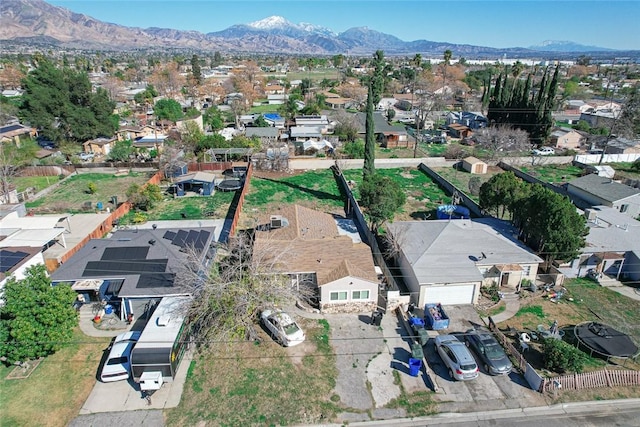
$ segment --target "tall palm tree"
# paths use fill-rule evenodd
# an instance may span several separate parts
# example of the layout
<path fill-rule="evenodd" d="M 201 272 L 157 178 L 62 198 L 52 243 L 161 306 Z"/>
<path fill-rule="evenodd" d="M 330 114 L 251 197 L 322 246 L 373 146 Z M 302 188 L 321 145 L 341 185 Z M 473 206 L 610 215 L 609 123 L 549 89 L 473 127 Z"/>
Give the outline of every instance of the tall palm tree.
<path fill-rule="evenodd" d="M 444 53 L 443 57 L 444 61 L 443 82 L 443 97 L 445 93 L 446 79 L 446 74 L 447 68 L 450 64 L 450 61 L 452 57 L 452 51 L 448 49 L 444 51 Z"/>

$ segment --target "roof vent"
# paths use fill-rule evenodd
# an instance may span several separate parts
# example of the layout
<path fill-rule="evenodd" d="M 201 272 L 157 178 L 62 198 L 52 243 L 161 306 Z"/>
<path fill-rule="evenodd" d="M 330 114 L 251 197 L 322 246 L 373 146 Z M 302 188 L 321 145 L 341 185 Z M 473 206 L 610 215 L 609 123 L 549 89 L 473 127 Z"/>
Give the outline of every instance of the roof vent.
<path fill-rule="evenodd" d="M 161 327 L 163 327 L 167 326 L 170 322 L 171 319 L 170 316 L 166 315 L 162 315 L 158 317 L 157 321 L 157 325 Z"/>
<path fill-rule="evenodd" d="M 157 242 L 156 241 L 155 239 L 151 239 L 147 242 L 151 245 L 153 245 Z"/>

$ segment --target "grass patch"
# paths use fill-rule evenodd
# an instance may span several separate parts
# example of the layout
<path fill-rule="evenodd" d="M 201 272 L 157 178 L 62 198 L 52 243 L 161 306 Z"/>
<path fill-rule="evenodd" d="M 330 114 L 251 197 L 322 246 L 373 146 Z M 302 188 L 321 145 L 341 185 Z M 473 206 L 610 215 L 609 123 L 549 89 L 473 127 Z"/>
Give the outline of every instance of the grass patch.
<path fill-rule="evenodd" d="M 26 207 L 32 209 L 39 213 L 84 212 L 84 203 L 91 202 L 93 208 L 88 211 L 93 211 L 97 202 L 102 202 L 105 208 L 109 206 L 110 197 L 114 195 L 121 201 L 126 200 L 126 192 L 131 184 L 143 185 L 150 177 L 145 173 L 134 173 L 124 176 L 115 176 L 111 174 L 89 173 L 72 176 L 60 184 L 56 190 L 45 196 L 31 202 L 26 203 Z M 95 192 L 91 195 L 88 190 L 89 183 L 95 183 Z"/>
<path fill-rule="evenodd" d="M 536 305 L 528 305 L 530 306 L 525 306 L 521 308 L 520 309 L 516 314 L 516 316 L 522 316 L 527 314 L 531 314 L 539 318 L 543 318 L 545 317 L 544 312 L 542 306 Z"/>
<path fill-rule="evenodd" d="M 258 346 L 248 341 L 223 343 L 204 349 L 191 367 L 179 407 L 165 411 L 167 426 L 216 425 L 226 426 L 249 425 L 290 425 L 296 423 L 317 423 L 333 419 L 339 408 L 339 397 L 332 392 L 337 374 L 334 355 L 328 342 L 329 324 L 325 321 L 302 320 L 301 324 L 308 337 L 304 343 L 292 348 L 285 348 L 278 345 L 265 334 L 264 339 Z"/>
<path fill-rule="evenodd" d="M 412 168 L 394 168 L 392 169 L 377 169 L 376 173 L 386 176 L 397 182 L 404 191 L 407 197 L 406 203 L 396 215 L 394 220 L 404 220 L 423 219 L 427 218 L 436 219 L 435 212 L 439 204 L 450 203 L 451 197 L 429 177 L 418 169 Z M 356 182 L 356 186 L 353 190 L 355 198 L 359 197 L 358 189 L 362 182 L 362 170 L 358 169 L 350 169 L 342 172 L 346 179 Z"/>
<path fill-rule="evenodd" d="M 568 164 L 560 164 L 556 165 L 551 164 L 547 165 L 525 166 L 520 167 L 521 170 L 545 182 L 555 184 L 567 182 L 579 177 L 583 175 L 584 171 L 579 167 Z"/>
<path fill-rule="evenodd" d="M 611 166 L 616 172 L 615 178 L 618 179 L 626 178 L 631 179 L 640 179 L 640 171 L 632 167 L 633 163 L 631 162 L 620 162 L 616 163 L 608 163 L 607 165 Z"/>
<path fill-rule="evenodd" d="M 300 174 L 278 178 L 261 178 L 254 175 L 251 180 L 250 189 L 245 198 L 243 210 L 249 212 L 254 209 L 262 211 L 273 203 L 280 204 L 310 203 L 332 208 L 342 208 L 344 203 L 331 170 L 310 171 Z"/>
<path fill-rule="evenodd" d="M 437 413 L 436 404 L 432 399 L 433 393 L 428 391 L 419 391 L 409 394 L 406 391 L 403 385 L 398 372 L 394 369 L 393 373 L 394 379 L 394 384 L 399 385 L 401 392 L 400 396 L 394 399 L 386 406 L 389 408 L 404 408 L 408 417 L 428 416 Z"/>
<path fill-rule="evenodd" d="M 481 317 L 490 317 L 495 316 L 505 311 L 506 309 L 506 304 L 504 301 L 500 301 L 499 303 L 492 307 L 486 310 L 479 310 L 480 312 Z"/>
<path fill-rule="evenodd" d="M 76 327 L 72 343 L 54 354 L 45 358 L 27 379 L 7 380 L 6 378 L 13 368 L 0 365 L 0 404 L 2 416 L 1 426 L 66 426 L 78 413 L 95 384 L 97 370 L 104 350 L 108 345 L 111 338 L 101 338 L 87 337 Z"/>
<path fill-rule="evenodd" d="M 457 170 L 452 167 L 450 168 L 433 168 L 435 171 L 470 197 L 475 201 L 479 203 L 479 195 L 473 195 L 469 189 L 469 181 L 474 177 L 478 177 L 480 180 L 480 185 L 488 181 L 494 175 L 504 172 L 501 168 L 495 167 L 489 167 L 486 174 L 472 174 L 463 170 Z"/>
<path fill-rule="evenodd" d="M 166 198 L 154 208 L 147 212 L 143 212 L 148 216 L 148 221 L 161 220 L 177 220 L 184 219 L 183 214 L 189 219 L 206 219 L 225 218 L 236 192 L 218 192 L 211 196 L 196 197 Z M 121 224 L 127 224 L 132 223 L 134 212 L 130 212 L 121 218 Z"/>
<path fill-rule="evenodd" d="M 60 181 L 59 176 L 25 176 L 23 177 L 12 177 L 10 180 L 16 187 L 18 193 L 22 192 L 31 187 L 35 188 L 36 193 Z"/>

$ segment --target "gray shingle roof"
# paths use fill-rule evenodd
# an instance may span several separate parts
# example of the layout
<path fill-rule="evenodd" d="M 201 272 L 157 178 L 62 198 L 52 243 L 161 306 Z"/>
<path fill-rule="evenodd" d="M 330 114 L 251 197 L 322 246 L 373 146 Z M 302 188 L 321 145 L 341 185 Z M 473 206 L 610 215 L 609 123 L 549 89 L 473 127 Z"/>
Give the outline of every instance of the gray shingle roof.
<path fill-rule="evenodd" d="M 517 264 L 526 263 L 539 263 L 543 260 L 525 247 L 505 237 L 496 229 L 480 222 L 467 220 L 434 220 L 428 221 L 395 222 L 389 225 L 390 233 L 397 238 L 403 253 L 413 268 L 419 283 L 456 283 L 481 281 L 483 277 L 477 265 Z"/>
<path fill-rule="evenodd" d="M 628 186 L 611 180 L 610 178 L 598 176 L 597 174 L 589 174 L 573 180 L 568 183 L 569 185 L 589 193 L 603 200 L 610 202 L 615 202 L 635 195 L 640 194 L 640 190 Z"/>

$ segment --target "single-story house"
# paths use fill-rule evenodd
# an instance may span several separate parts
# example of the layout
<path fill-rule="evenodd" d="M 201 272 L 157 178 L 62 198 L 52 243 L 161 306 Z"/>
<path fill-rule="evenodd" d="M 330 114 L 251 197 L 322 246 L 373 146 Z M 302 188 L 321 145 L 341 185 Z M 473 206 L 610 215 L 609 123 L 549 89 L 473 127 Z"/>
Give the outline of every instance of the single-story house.
<path fill-rule="evenodd" d="M 557 128 L 551 132 L 550 138 L 551 146 L 560 149 L 566 149 L 575 150 L 579 149 L 586 140 L 586 137 L 581 133 L 573 129 L 567 128 Z"/>
<path fill-rule="evenodd" d="M 280 132 L 279 128 L 273 127 L 245 127 L 245 135 L 247 138 L 251 138 L 255 137 L 259 139 L 263 145 L 268 145 L 277 142 L 279 138 Z"/>
<path fill-rule="evenodd" d="M 344 312 L 371 312 L 377 308 L 379 283 L 370 248 L 362 242 L 355 226 L 350 220 L 335 218 L 332 215 L 296 205 L 285 205 L 261 219 L 260 224 L 256 227 L 254 249 L 254 261 L 268 272 L 278 271 L 290 278 L 292 286 L 306 286 L 318 296 L 320 310 L 325 313 Z"/>
<path fill-rule="evenodd" d="M 317 140 L 322 139 L 324 135 L 322 126 L 295 126 L 290 128 L 290 132 L 289 139 L 293 141 L 303 141 L 313 139 Z"/>
<path fill-rule="evenodd" d="M 203 196 L 209 196 L 214 194 L 216 181 L 219 177 L 212 173 L 206 172 L 191 172 L 177 177 L 172 185 L 175 189 L 175 194 L 178 196 L 184 196 L 188 192 L 193 192 Z"/>
<path fill-rule="evenodd" d="M 374 133 L 378 142 L 385 148 L 406 148 L 413 149 L 416 143 L 414 139 L 410 139 L 404 126 L 391 126 L 382 112 L 373 112 L 374 126 Z M 358 134 L 364 136 L 366 133 L 366 113 L 356 113 L 356 116 L 358 124 Z"/>
<path fill-rule="evenodd" d="M 13 123 L 0 127 L 0 143 L 5 143 L 12 142 L 19 147 L 21 139 L 25 139 L 34 138 L 37 133 L 35 129 L 28 126 L 23 125 L 19 123 Z"/>
<path fill-rule="evenodd" d="M 5 247 L 0 250 L 0 295 L 5 284 L 10 277 L 15 277 L 16 281 L 25 278 L 26 270 L 30 267 L 39 264 L 45 264 L 42 252 L 42 248 L 36 247 L 30 247 L 21 246 L 17 247 Z"/>
<path fill-rule="evenodd" d="M 152 135 L 159 132 L 154 126 L 145 125 L 140 127 L 134 126 L 128 126 L 122 127 L 116 132 L 116 136 L 119 141 L 126 140 L 134 140 L 148 135 Z"/>
<path fill-rule="evenodd" d="M 607 142 L 606 147 L 606 154 L 635 154 L 640 153 L 640 139 L 634 139 L 632 140 L 620 137 L 611 140 Z"/>
<path fill-rule="evenodd" d="M 165 141 L 169 138 L 166 134 L 155 133 L 140 137 L 132 141 L 132 146 L 135 148 L 145 148 L 149 150 L 156 150 L 159 152 L 163 151 Z"/>
<path fill-rule="evenodd" d="M 200 266 L 207 266 L 212 258 L 211 245 L 214 238 L 215 227 L 203 227 L 191 229 L 169 229 L 156 227 L 151 229 L 121 230 L 115 231 L 110 239 L 92 239 L 73 256 L 56 270 L 51 276 L 53 284 L 67 283 L 80 295 L 85 302 L 105 300 L 112 305 L 123 321 L 131 313 L 137 318 L 145 313 L 147 307 L 165 296 L 179 296 L 192 294 L 189 285 L 176 280 L 189 261 L 187 252 L 191 252 L 198 260 Z"/>
<path fill-rule="evenodd" d="M 539 265 L 543 260 L 522 244 L 509 236 L 507 228 L 504 223 L 497 220 L 486 219 L 480 220 L 456 219 L 452 220 L 411 221 L 397 221 L 388 225 L 389 233 L 399 249 L 397 256 L 397 261 L 413 301 L 422 307 L 426 303 L 440 303 L 444 305 L 469 304 L 477 304 L 481 286 L 498 285 L 502 291 L 513 292 L 517 290 L 524 279 L 535 281 Z"/>
<path fill-rule="evenodd" d="M 83 143 L 83 151 L 86 153 L 93 153 L 97 155 L 102 155 L 107 156 L 115 145 L 117 138 L 108 138 L 100 137 L 87 141 Z"/>
<path fill-rule="evenodd" d="M 589 174 L 584 176 L 577 178 L 567 183 L 567 190 L 570 196 L 576 197 L 591 206 L 598 206 L 600 205 L 612 207 L 629 216 L 635 219 L 640 213 L 640 189 L 634 188 L 614 181 L 610 178 L 599 176 L 596 174 Z"/>
<path fill-rule="evenodd" d="M 615 208 L 604 206 L 595 206 L 584 211 L 589 231 L 586 237 L 586 245 L 581 250 L 580 256 L 569 262 L 559 265 L 559 270 L 568 277 L 585 277 L 591 269 L 615 279 L 625 278 L 634 281 L 640 281 L 640 222 L 620 212 Z"/>
<path fill-rule="evenodd" d="M 285 104 L 288 99 L 288 95 L 284 94 L 269 94 L 267 97 L 267 101 L 269 105 L 281 105 Z"/>
<path fill-rule="evenodd" d="M 454 124 L 462 125 L 467 127 L 470 129 L 477 129 L 484 128 L 488 126 L 488 119 L 483 115 L 479 113 L 464 111 L 460 112 L 449 112 L 446 117 L 446 125 L 448 126 Z"/>
<path fill-rule="evenodd" d="M 468 172 L 472 174 L 486 174 L 488 169 L 488 164 L 472 156 L 468 156 L 462 160 L 462 168 Z"/>

